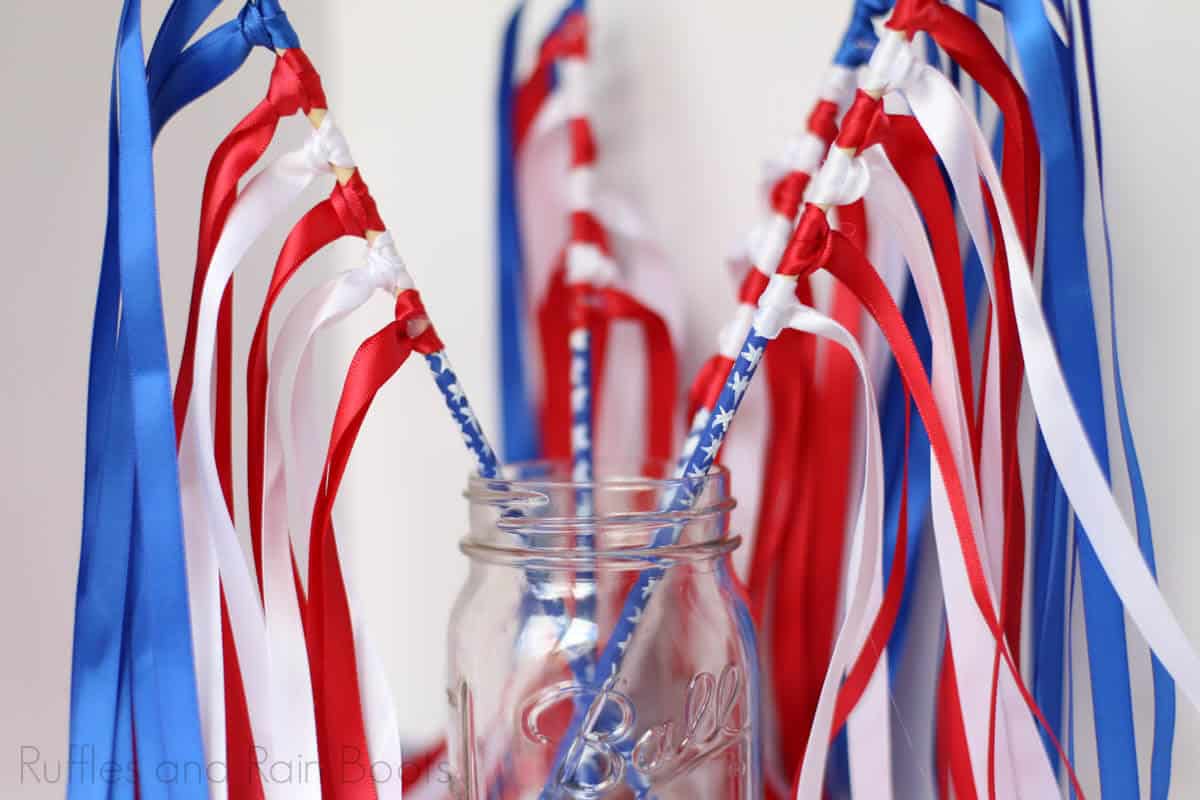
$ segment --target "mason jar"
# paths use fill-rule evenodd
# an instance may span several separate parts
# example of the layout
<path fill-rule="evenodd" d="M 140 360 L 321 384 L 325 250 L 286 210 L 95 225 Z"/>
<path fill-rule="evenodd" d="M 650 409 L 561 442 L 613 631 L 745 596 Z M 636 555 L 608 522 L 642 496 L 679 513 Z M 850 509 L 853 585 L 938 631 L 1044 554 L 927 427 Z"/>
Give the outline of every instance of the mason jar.
<path fill-rule="evenodd" d="M 729 559 L 740 540 L 727 530 L 732 508 L 728 473 L 717 467 L 701 485 L 688 481 L 697 501 L 688 512 L 661 511 L 679 483 L 599 468 L 595 482 L 572 482 L 568 465 L 541 462 L 510 467 L 500 479 L 473 478 L 469 485 L 470 527 L 460 547 L 470 560 L 470 571 L 451 616 L 448 668 L 448 787 L 453 797 L 469 800 L 648 797 L 726 800 L 761 797 L 758 658 L 752 624 Z"/>

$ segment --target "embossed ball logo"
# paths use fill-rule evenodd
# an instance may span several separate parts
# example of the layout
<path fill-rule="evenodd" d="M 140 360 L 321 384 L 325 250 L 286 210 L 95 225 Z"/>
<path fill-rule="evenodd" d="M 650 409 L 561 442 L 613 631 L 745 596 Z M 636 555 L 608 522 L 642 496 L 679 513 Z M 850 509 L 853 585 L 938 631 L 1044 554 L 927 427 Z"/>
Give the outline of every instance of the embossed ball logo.
<path fill-rule="evenodd" d="M 704 670 L 694 675 L 687 684 L 677 716 L 654 723 L 638 732 L 638 713 L 632 698 L 609 682 L 593 688 L 569 680 L 545 686 L 525 700 L 518 709 L 518 726 L 523 736 L 532 744 L 569 748 L 555 779 L 558 788 L 575 798 L 600 798 L 623 783 L 629 764 L 652 784 L 660 785 L 729 749 L 731 745 L 744 740 L 748 730 L 744 714 L 739 714 L 744 684 L 740 667 L 726 664 L 718 676 Z M 543 717 L 562 703 L 569 703 L 583 716 L 579 736 L 572 742 L 554 740 L 544 732 Z"/>

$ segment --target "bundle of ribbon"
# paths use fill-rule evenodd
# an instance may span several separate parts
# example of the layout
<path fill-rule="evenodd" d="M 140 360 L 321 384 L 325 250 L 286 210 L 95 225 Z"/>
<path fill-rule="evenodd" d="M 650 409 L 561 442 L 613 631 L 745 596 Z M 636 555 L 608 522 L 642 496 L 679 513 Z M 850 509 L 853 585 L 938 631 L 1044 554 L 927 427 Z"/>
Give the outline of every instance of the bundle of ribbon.
<path fill-rule="evenodd" d="M 140 63 L 140 6 L 131 0 L 123 11 L 115 80 L 109 237 L 102 269 L 89 400 L 88 468 L 72 695 L 72 743 L 130 770 L 127 796 L 180 796 L 179 781 L 162 774 L 164 767 L 194 770 L 188 797 L 400 797 L 401 757 L 395 705 L 345 576 L 330 517 L 347 460 L 375 393 L 415 350 L 423 354 L 481 474 L 496 475 L 497 462 L 339 130 L 329 115 L 320 79 L 275 0 L 250 0 L 236 19 L 183 48 L 216 3 L 178 1 L 167 14 L 148 65 Z M 150 140 L 175 111 L 231 74 L 246 58 L 253 44 L 275 52 L 268 95 L 217 146 L 205 179 L 194 285 L 175 400 L 179 458 L 162 453 L 159 434 L 171 432 L 170 404 L 158 390 L 168 378 L 155 265 Z M 328 173 L 337 178 L 330 196 L 299 219 L 282 247 L 252 340 L 247 375 L 250 534 L 257 592 L 233 523 L 231 276 L 250 247 L 311 182 Z M 351 363 L 327 440 L 314 410 L 313 341 L 318 333 L 361 306 L 378 289 L 396 296 L 394 320 L 362 344 Z M 287 281 L 319 250 L 344 235 L 368 241 L 366 263 L 307 293 L 292 310 L 267 359 L 271 313 Z M 282 119 L 301 110 L 313 129 L 306 143 L 263 168 L 239 190 L 239 183 L 266 151 Z M 82 778 L 71 785 L 72 796 L 109 796 L 111 786 Z M 284 390 L 282 374 L 295 367 L 291 392 Z M 295 553 L 309 553 L 304 581 Z M 280 780 L 274 765 L 287 765 L 288 779 Z M 291 395 L 290 420 L 282 400 Z"/>

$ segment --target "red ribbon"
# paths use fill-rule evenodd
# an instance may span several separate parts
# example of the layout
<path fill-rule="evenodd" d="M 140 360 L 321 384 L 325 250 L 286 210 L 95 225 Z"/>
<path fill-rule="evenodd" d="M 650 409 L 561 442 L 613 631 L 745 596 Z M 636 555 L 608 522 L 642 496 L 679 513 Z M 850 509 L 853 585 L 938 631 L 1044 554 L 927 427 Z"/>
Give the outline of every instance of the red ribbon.
<path fill-rule="evenodd" d="M 1049 734 L 1065 764 L 1067 759 L 1024 682 L 1010 650 L 1004 646 L 1004 632 L 988 592 L 987 582 L 967 511 L 965 490 L 957 470 L 944 424 L 937 410 L 931 387 L 910 334 L 899 311 L 874 267 L 844 234 L 830 230 L 824 213 L 818 208 L 808 207 L 779 267 L 782 274 L 801 275 L 822 267 L 851 290 L 879 325 L 892 350 L 905 386 L 912 395 L 928 434 L 933 454 L 945 479 L 950 509 L 957 533 L 972 596 L 1014 677 L 1018 690 L 1038 721 Z M 1072 782 L 1079 791 L 1075 775 L 1068 766 Z"/>
<path fill-rule="evenodd" d="M 927 229 L 935 264 L 948 312 L 956 365 L 969 428 L 974 432 L 976 425 L 973 414 L 975 406 L 968 321 L 960 248 L 953 204 L 938 164 L 936 152 L 921 127 L 912 116 L 888 115 L 889 135 L 884 138 L 883 145 L 890 161 L 912 194 Z"/>
<path fill-rule="evenodd" d="M 919 31 L 925 32 L 965 70 L 996 103 L 1001 111 L 1004 129 L 1002 181 L 1027 253 L 1035 253 L 1040 195 L 1040 155 L 1037 136 L 1027 99 L 1018 82 L 985 33 L 967 16 L 938 0 L 899 0 L 886 26 L 911 35 Z"/>
<path fill-rule="evenodd" d="M 190 306 L 174 400 L 174 410 L 178 445 L 193 386 L 196 337 L 201 291 L 218 241 L 236 197 L 239 180 L 262 156 L 273 137 L 279 120 L 297 112 L 327 105 L 320 80 L 302 50 L 290 49 L 277 56 L 266 97 L 228 134 L 215 151 L 207 170 L 201 205 L 197 254 Z M 257 759 L 239 664 L 224 595 L 221 590 L 221 609 L 229 794 L 232 800 L 261 800 L 264 795 L 258 775 Z M 218 474 L 229 514 L 235 513 L 232 480 L 232 309 L 233 287 L 232 279 L 222 296 L 217 325 L 214 445 Z"/>
<path fill-rule="evenodd" d="M 953 208 L 931 144 L 914 118 L 906 116 L 888 116 L 888 133 L 882 141 L 889 158 L 911 191 L 929 232 L 936 266 L 948 309 L 957 369 L 966 409 L 973 409 L 969 338 L 967 326 L 965 296 Z M 833 729 L 837 732 L 864 692 L 894 628 L 903 588 L 907 547 L 907 498 L 910 404 L 906 399 L 906 418 L 903 471 L 904 487 L 902 491 L 898 536 L 893 563 L 881 609 L 868 638 L 868 646 L 852 666 L 840 691 Z M 968 413 L 968 425 L 973 427 L 972 417 Z"/>
<path fill-rule="evenodd" d="M 201 292 L 212 256 L 236 197 L 240 180 L 262 156 L 273 138 L 279 120 L 302 109 L 306 112 L 327 106 L 319 77 L 304 53 L 298 49 L 288 49 L 277 57 L 266 96 L 218 145 L 207 170 L 201 205 L 197 257 L 183 351 L 174 402 L 177 432 L 182 432 L 182 424 L 192 389 L 195 342 Z M 224 421 L 220 420 L 222 408 L 227 412 L 231 409 L 227 380 L 224 385 L 226 394 L 222 401 L 220 375 L 223 363 L 226 376 L 231 375 L 231 284 L 223 297 L 219 321 L 217 357 L 218 369 L 218 447 L 218 467 L 226 465 L 231 448 L 229 436 L 222 445 L 220 433 L 222 427 L 228 430 L 228 412 Z M 222 483 L 228 497 L 230 493 L 229 475 L 222 472 Z"/>
<path fill-rule="evenodd" d="M 264 484 L 266 396 L 269 374 L 267 349 L 271 314 L 278 297 L 299 268 L 316 253 L 340 238 L 350 236 L 365 238 L 367 231 L 384 231 L 384 224 L 360 172 L 356 170 L 345 183 L 336 184 L 327 199 L 314 206 L 300 219 L 289 233 L 278 256 L 249 350 L 247 369 L 247 465 L 250 535 L 256 572 L 262 589 L 262 524 Z"/>
<path fill-rule="evenodd" d="M 309 600 L 305 626 L 312 676 L 322 777 L 323 796 L 335 800 L 377 800 L 365 730 L 350 612 L 332 521 L 332 511 L 353 446 L 374 397 L 414 350 L 427 354 L 443 348 L 431 326 L 415 339 L 406 335 L 409 321 L 428 318 L 416 292 L 410 289 L 397 296 L 395 320 L 362 343 L 355 354 L 345 378 L 330 437 L 322 480 L 314 503 L 309 560 Z"/>
<path fill-rule="evenodd" d="M 910 33 L 920 30 L 927 32 L 992 97 L 1001 111 L 1004 129 L 1001 177 L 1025 250 L 1032 255 L 1036 249 L 1040 190 L 1040 159 L 1035 128 L 1027 100 L 1020 85 L 990 41 L 969 17 L 935 0 L 900 0 L 887 26 Z M 1002 483 L 1005 511 L 1001 597 L 1001 621 L 1013 659 L 1020 660 L 1021 603 L 1024 577 L 1024 506 L 1017 449 L 1017 426 L 1023 370 L 1011 300 L 1003 242 L 997 241 L 993 267 L 998 298 L 989 321 L 988 335 L 999 335 L 1000 420 L 1001 426 Z M 994 206 L 989 194 L 987 201 L 993 230 L 998 230 Z"/>

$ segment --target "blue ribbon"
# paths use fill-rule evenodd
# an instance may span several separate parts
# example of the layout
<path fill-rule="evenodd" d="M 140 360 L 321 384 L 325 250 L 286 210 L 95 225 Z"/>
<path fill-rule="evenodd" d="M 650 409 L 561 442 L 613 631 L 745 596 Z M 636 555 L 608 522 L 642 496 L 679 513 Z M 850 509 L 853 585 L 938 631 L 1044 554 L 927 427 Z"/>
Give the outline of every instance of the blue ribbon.
<path fill-rule="evenodd" d="M 236 21 L 239 44 L 232 43 L 232 24 L 216 29 L 187 50 L 183 48 L 217 3 L 176 1 L 169 10 L 148 64 L 143 62 L 140 0 L 125 0 L 120 17 L 110 103 L 108 212 L 89 364 L 84 502 L 72 667 L 70 739 L 72 756 L 87 755 L 96 765 L 113 761 L 123 769 L 109 781 L 92 770 L 72 770 L 67 781 L 69 798 L 131 797 L 132 731 L 136 726 L 139 787 L 143 798 L 205 798 L 204 757 L 195 684 L 168 363 L 157 263 L 151 142 L 174 112 L 222 81 L 242 63 L 254 37 L 270 46 L 296 42 L 275 0 L 251 2 Z"/>
<path fill-rule="evenodd" d="M 1043 305 L 1069 387 L 1094 452 L 1108 476 L 1109 458 L 1098 342 L 1090 288 L 1084 229 L 1083 188 L 1083 153 L 1072 54 L 1054 32 L 1040 0 L 1007 0 L 999 4 L 1028 81 L 1027 91 L 1045 162 L 1046 219 Z M 1123 608 L 1082 528 L 1076 531 L 1102 792 L 1117 797 L 1138 796 L 1138 772 Z M 1068 529 L 1069 513 L 1061 483 L 1050 465 L 1044 444 L 1039 439 L 1034 532 L 1034 597 L 1048 603 L 1062 602 L 1062 548 Z M 1060 612 L 1049 609 L 1034 632 L 1035 695 L 1043 709 L 1058 711 L 1062 701 L 1061 649 L 1064 636 Z M 1156 724 L 1156 740 L 1166 733 Z"/>
<path fill-rule="evenodd" d="M 878 42 L 873 20 L 884 15 L 894 6 L 895 0 L 856 0 L 852 8 L 851 18 L 833 60 L 836 65 L 852 69 L 860 67 L 867 63 Z"/>
<path fill-rule="evenodd" d="M 300 47 L 299 40 L 277 0 L 258 0 L 244 6 L 236 18 L 218 27 L 180 53 L 168 70 L 155 83 L 151 113 L 152 128 L 157 132 L 182 108 L 224 81 L 241 67 L 255 46 L 275 50 Z"/>
<path fill-rule="evenodd" d="M 526 300 L 523 271 L 523 255 L 515 174 L 514 79 L 518 35 L 523 4 L 513 12 L 505 32 L 497 98 L 497 283 L 498 355 L 502 437 L 501 444 L 506 462 L 536 459 L 541 453 L 539 426 L 527 370 L 525 343 Z"/>
<path fill-rule="evenodd" d="M 1139 547 L 1152 574 L 1156 575 L 1156 565 L 1148 500 L 1128 412 L 1120 365 L 1117 341 L 1115 291 L 1111 240 L 1108 225 L 1104 186 L 1103 146 L 1096 85 L 1089 2 L 1081 0 L 1078 4 L 1086 65 L 1099 180 L 1099 195 L 1105 242 L 1105 256 L 1109 291 L 1108 295 L 1113 378 L 1119 425 L 1131 490 Z M 1151 654 L 1155 717 L 1151 770 L 1151 800 L 1166 800 L 1169 794 L 1176 711 L 1175 683 L 1157 657 Z"/>

